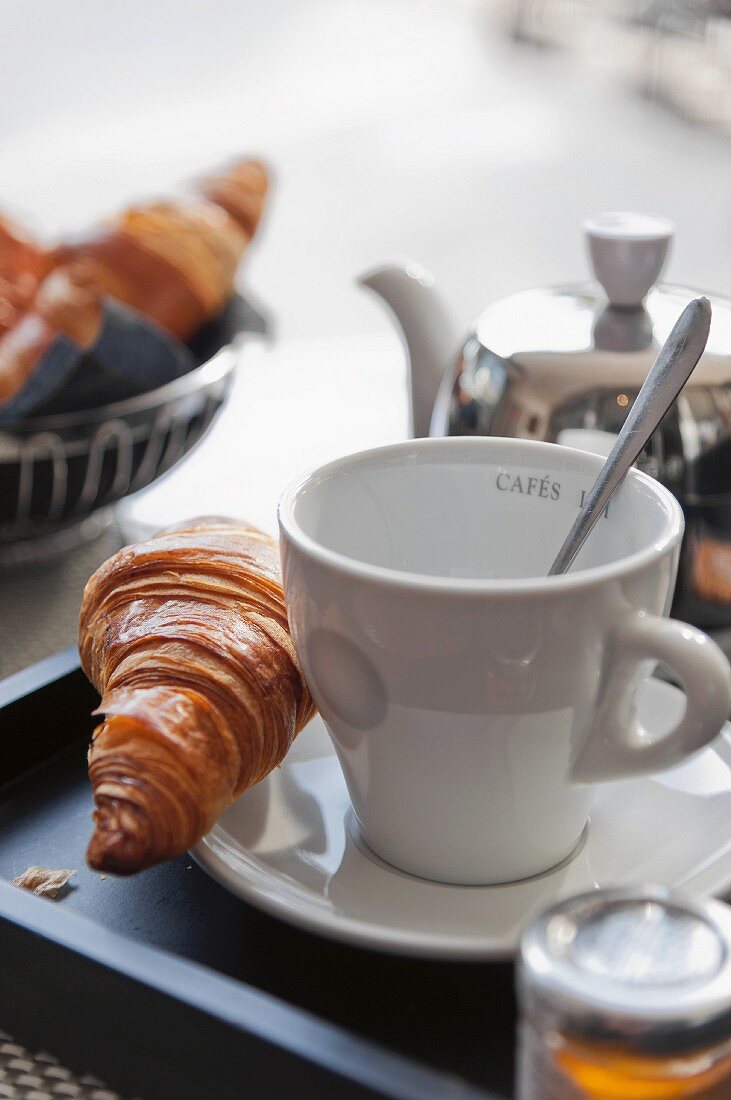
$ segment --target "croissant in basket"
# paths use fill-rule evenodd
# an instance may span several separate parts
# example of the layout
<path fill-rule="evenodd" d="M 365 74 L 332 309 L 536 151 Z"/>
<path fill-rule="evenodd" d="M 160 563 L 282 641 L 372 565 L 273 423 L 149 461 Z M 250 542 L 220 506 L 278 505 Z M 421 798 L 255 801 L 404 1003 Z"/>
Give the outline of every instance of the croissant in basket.
<path fill-rule="evenodd" d="M 177 198 L 134 205 L 77 240 L 65 242 L 49 252 L 42 251 L 21 228 L 0 215 L 0 404 L 10 399 L 24 386 L 58 336 L 68 336 L 79 348 L 88 348 L 100 329 L 102 297 L 112 298 L 152 321 L 169 334 L 185 342 L 200 327 L 220 314 L 232 293 L 237 266 L 259 223 L 268 186 L 267 170 L 256 160 L 242 160 L 195 182 Z"/>
<path fill-rule="evenodd" d="M 61 268 L 50 273 L 38 289 L 32 305 L 0 339 L 0 406 L 19 391 L 42 357 L 60 336 L 69 336 L 78 348 L 85 349 L 91 346 L 98 335 L 102 321 L 102 296 L 81 272 Z"/>
<path fill-rule="evenodd" d="M 95 731 L 89 754 L 89 772 L 95 798 L 95 828 L 86 856 L 92 868 L 126 875 L 183 853 L 207 832 L 225 807 L 280 763 L 296 735 L 315 711 L 296 659 L 285 612 L 277 545 L 270 537 L 242 522 L 206 517 L 124 549 L 103 564 L 86 585 L 80 614 L 79 645 L 83 668 L 102 696 L 98 712 L 105 718 Z"/>
<path fill-rule="evenodd" d="M 49 262 L 47 255 L 24 228 L 6 216 L 0 214 L 0 334 L 13 326 L 30 304 L 39 283 L 48 270 Z"/>
<path fill-rule="evenodd" d="M 231 294 L 237 266 L 258 225 L 268 185 L 267 171 L 259 162 L 247 159 L 195 182 L 181 197 L 132 206 L 80 239 L 60 245 L 51 254 L 51 264 L 80 267 L 101 292 L 143 314 L 183 341 L 205 322 L 219 314 Z"/>

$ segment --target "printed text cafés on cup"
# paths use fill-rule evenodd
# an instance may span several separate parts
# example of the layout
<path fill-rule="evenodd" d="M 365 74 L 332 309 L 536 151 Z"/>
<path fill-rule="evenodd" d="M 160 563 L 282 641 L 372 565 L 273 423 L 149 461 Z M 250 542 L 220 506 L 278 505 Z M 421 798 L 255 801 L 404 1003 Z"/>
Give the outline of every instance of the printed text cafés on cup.
<path fill-rule="evenodd" d="M 551 481 L 549 476 L 541 477 L 530 476 L 525 474 L 515 475 L 503 470 L 497 474 L 496 485 L 499 491 L 517 493 L 521 495 L 535 496 L 546 499 L 560 500 L 561 483 Z"/>
<path fill-rule="evenodd" d="M 519 495 L 536 496 L 540 498 L 556 501 L 561 498 L 561 482 L 550 481 L 550 476 L 539 477 L 525 474 L 514 474 L 501 469 L 496 478 L 496 488 L 502 492 L 518 493 Z M 581 489 L 578 504 L 579 508 L 583 506 L 587 490 Z M 608 516 L 609 504 L 603 511 L 604 516 Z"/>

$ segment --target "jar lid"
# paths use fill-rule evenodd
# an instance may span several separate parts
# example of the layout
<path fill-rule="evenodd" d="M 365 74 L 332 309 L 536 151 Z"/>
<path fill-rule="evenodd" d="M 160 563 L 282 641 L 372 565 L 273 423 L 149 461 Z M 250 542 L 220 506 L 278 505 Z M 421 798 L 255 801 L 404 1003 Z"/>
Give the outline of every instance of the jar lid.
<path fill-rule="evenodd" d="M 530 1011 L 544 1009 L 560 1014 L 566 1027 L 594 1037 L 618 1038 L 646 1048 L 688 1048 L 731 1034 L 731 907 L 715 900 L 693 900 L 662 887 L 597 891 L 566 900 L 545 911 L 525 932 L 520 951 L 519 987 L 522 1004 Z"/>

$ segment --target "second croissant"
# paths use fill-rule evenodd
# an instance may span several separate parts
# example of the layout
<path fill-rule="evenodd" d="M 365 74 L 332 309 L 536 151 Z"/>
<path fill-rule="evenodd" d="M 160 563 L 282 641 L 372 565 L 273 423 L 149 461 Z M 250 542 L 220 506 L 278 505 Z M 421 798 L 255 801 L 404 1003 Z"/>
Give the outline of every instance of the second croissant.
<path fill-rule="evenodd" d="M 145 317 L 184 343 L 204 324 L 220 314 L 232 293 L 237 267 L 261 217 L 268 184 L 267 170 L 256 160 L 243 160 L 193 182 L 178 198 L 135 205 L 82 236 L 45 252 L 10 220 L 0 218 L 0 404 L 12 398 L 28 380 L 55 339 L 64 334 L 80 348 L 88 348 L 99 329 L 103 297 L 110 297 Z"/>

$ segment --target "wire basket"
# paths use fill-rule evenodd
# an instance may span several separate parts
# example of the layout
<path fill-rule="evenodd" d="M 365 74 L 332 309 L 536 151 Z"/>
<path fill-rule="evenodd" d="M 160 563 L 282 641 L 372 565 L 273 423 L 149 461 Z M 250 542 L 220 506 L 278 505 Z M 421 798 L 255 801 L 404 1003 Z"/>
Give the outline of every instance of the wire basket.
<path fill-rule="evenodd" d="M 109 518 L 109 507 L 130 493 L 143 489 L 178 463 L 200 441 L 227 397 L 239 352 L 232 338 L 230 314 L 224 326 L 208 331 L 199 349 L 221 348 L 215 354 L 189 373 L 151 392 L 95 409 L 18 421 L 0 430 L 0 565 L 38 559 L 71 546 L 98 531 Z M 242 299 L 238 299 L 236 333 L 264 330 L 264 320 Z"/>

